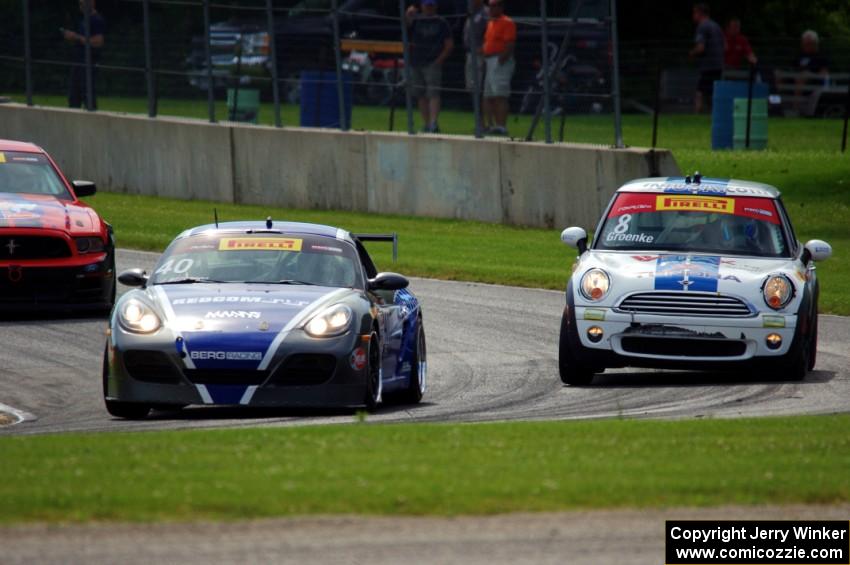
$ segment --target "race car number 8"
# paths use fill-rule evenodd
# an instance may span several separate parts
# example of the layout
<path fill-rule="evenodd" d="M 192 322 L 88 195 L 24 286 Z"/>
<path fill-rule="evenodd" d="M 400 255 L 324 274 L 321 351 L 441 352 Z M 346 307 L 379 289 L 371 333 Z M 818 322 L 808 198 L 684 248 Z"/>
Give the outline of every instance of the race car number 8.
<path fill-rule="evenodd" d="M 620 217 L 616 226 L 615 225 L 614 233 L 621 234 L 628 232 L 630 222 L 633 215 L 627 214 Z"/>
<path fill-rule="evenodd" d="M 189 269 L 194 265 L 194 260 L 189 258 L 184 258 L 176 262 L 172 259 L 163 264 L 160 268 L 155 271 L 155 274 L 160 275 L 164 275 L 173 272 L 176 274 L 183 274 L 189 271 Z"/>

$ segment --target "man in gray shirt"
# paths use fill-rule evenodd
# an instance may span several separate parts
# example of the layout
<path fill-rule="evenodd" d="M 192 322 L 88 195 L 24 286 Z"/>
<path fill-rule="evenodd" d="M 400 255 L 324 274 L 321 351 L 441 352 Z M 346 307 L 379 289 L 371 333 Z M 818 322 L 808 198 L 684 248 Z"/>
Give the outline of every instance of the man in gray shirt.
<path fill-rule="evenodd" d="M 704 3 L 698 3 L 693 6 L 692 17 L 697 26 L 694 41 L 696 46 L 689 53 L 691 57 L 696 59 L 699 75 L 699 79 L 695 96 L 695 112 L 700 114 L 704 105 L 710 109 L 714 82 L 722 79 L 724 60 L 724 35 L 720 26 L 710 18 L 710 10 L 708 5 Z"/>

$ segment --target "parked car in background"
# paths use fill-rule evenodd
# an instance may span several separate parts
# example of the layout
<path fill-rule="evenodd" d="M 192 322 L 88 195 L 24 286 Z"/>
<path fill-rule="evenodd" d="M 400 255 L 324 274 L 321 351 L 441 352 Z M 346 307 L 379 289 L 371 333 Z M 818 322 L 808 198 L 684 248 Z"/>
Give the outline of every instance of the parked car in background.
<path fill-rule="evenodd" d="M 605 98 L 594 98 L 588 95 L 607 95 L 610 88 L 610 38 L 608 22 L 608 3 L 603 0 L 587 0 L 581 3 L 579 12 L 574 12 L 575 2 L 549 1 L 549 54 L 553 64 L 557 61 L 567 35 L 567 55 L 561 59 L 555 86 L 563 95 L 554 102 L 565 111 L 600 109 Z M 285 102 L 297 103 L 299 98 L 299 74 L 305 70 L 335 70 L 331 0 L 300 0 L 285 12 L 276 12 L 274 38 L 277 57 L 277 70 Z M 214 88 L 224 88 L 239 83 L 264 88 L 270 75 L 270 40 L 265 19 L 259 16 L 253 19 L 233 20 L 213 24 L 210 29 Z M 517 22 L 518 38 L 516 49 L 517 70 L 511 87 L 517 95 L 512 97 L 513 106 L 532 112 L 541 89 L 541 23 L 538 3 L 513 2 L 506 11 Z M 339 0 L 340 38 L 397 41 L 402 40 L 398 1 L 394 0 Z M 366 60 L 361 53 L 344 54 L 343 67 L 354 74 L 356 100 L 361 103 L 387 104 L 392 97 L 392 87 L 403 84 L 403 76 L 399 79 L 393 55 L 370 55 Z M 444 97 L 448 104 L 469 105 L 468 95 L 463 91 L 465 55 L 462 45 L 462 32 L 467 10 L 467 0 L 439 0 L 439 13 L 450 23 L 457 47 L 443 67 L 443 85 L 450 90 Z M 206 89 L 206 68 L 203 36 L 195 36 L 186 62 L 191 70 L 190 82 L 193 86 Z"/>

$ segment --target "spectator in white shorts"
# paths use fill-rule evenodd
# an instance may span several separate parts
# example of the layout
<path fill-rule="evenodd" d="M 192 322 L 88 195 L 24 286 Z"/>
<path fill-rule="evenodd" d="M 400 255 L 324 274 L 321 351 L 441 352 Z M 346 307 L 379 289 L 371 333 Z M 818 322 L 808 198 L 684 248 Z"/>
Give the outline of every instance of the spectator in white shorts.
<path fill-rule="evenodd" d="M 423 133 L 439 133 L 438 120 L 441 102 L 440 93 L 442 74 L 442 65 L 451 52 L 454 46 L 451 30 L 446 20 L 437 15 L 437 0 L 421 0 L 421 14 L 416 5 L 411 5 L 406 12 L 406 22 L 411 31 L 410 62 L 413 94 L 418 97 L 418 104 L 423 121 Z"/>
<path fill-rule="evenodd" d="M 504 15 L 504 0 L 489 0 L 489 18 L 482 51 L 486 61 L 486 69 L 484 91 L 486 122 L 492 124 L 487 133 L 504 136 L 508 134 L 506 126 L 508 113 L 511 82 L 515 66 L 515 62 L 513 57 L 516 39 L 516 26 L 512 19 Z"/>

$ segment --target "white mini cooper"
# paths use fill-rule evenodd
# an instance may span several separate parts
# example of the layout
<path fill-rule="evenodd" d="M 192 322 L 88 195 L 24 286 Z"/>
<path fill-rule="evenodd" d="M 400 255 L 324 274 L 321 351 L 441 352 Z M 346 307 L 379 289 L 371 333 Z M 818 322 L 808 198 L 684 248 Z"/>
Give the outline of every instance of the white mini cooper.
<path fill-rule="evenodd" d="M 579 256 L 568 283 L 560 336 L 559 367 L 563 383 L 584 386 L 607 368 L 627 366 L 707 370 L 772 365 L 784 379 L 801 379 L 815 366 L 818 320 L 818 283 L 813 262 L 829 258 L 832 248 L 823 241 L 798 242 L 777 190 L 773 186 L 745 181 L 703 178 L 697 173 L 692 177 L 637 179 L 617 190 L 598 225 L 591 244 L 584 229 L 575 226 L 562 231 L 562 242 L 579 250 Z"/>

